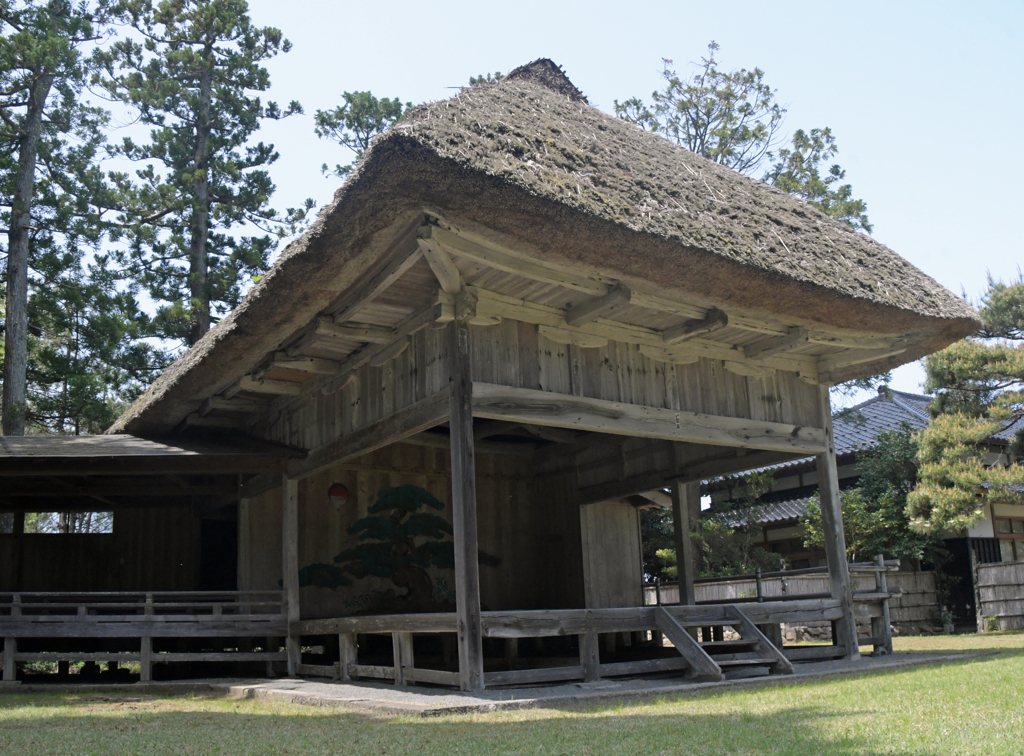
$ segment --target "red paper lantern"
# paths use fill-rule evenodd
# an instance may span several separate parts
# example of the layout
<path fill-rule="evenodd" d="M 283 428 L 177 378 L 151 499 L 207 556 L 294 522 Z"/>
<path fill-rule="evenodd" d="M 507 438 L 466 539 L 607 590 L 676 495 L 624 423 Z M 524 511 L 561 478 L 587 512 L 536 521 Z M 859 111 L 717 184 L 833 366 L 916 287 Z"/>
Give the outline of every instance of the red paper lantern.
<path fill-rule="evenodd" d="M 338 483 L 334 483 L 329 487 L 328 494 L 329 501 L 336 507 L 340 507 L 346 504 L 348 500 L 349 494 L 347 487 L 345 485 Z"/>

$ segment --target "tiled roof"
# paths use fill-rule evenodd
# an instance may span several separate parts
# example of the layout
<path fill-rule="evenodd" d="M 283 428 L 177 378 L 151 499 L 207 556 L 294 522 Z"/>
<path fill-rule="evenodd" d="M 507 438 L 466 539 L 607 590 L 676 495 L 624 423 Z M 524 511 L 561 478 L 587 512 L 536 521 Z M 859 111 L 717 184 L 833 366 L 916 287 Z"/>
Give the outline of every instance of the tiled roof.
<path fill-rule="evenodd" d="M 837 454 L 846 454 L 874 446 L 881 432 L 898 430 L 905 424 L 914 430 L 924 428 L 928 422 L 928 405 L 932 402 L 932 397 L 892 391 L 885 394 L 880 394 L 862 403 L 840 413 L 834 419 L 834 429 Z"/>
<path fill-rule="evenodd" d="M 837 455 L 849 454 L 875 446 L 879 435 L 886 431 L 897 431 L 905 424 L 915 431 L 924 428 L 929 421 L 928 407 L 933 397 L 889 390 L 834 416 L 834 430 Z M 760 523 L 796 522 L 806 510 L 810 498 L 805 496 L 765 504 L 748 511 Z M 727 512 L 711 513 L 730 527 L 741 527 L 747 519 L 747 512 Z M 1009 441 L 1024 424 L 1023 419 L 1002 432 L 995 434 L 995 438 Z M 782 469 L 814 461 L 813 456 L 759 469 Z"/>
<path fill-rule="evenodd" d="M 799 520 L 806 510 L 811 497 L 803 497 L 764 505 L 741 511 L 730 511 L 722 512 L 711 516 L 718 519 L 731 528 L 741 527 L 745 524 L 749 516 L 753 515 L 758 523 L 765 524 Z"/>

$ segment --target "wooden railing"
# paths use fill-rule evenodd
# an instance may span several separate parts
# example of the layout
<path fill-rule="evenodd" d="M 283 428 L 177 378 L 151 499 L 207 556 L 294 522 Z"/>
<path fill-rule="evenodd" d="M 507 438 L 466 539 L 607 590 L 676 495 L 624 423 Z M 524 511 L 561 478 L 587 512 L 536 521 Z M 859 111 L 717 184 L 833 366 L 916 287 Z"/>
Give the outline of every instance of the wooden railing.
<path fill-rule="evenodd" d="M 287 636 L 287 624 L 281 591 L 226 592 L 109 592 L 99 593 L 33 592 L 0 593 L 0 637 L 4 637 L 3 680 L 14 681 L 18 662 L 139 662 L 143 681 L 151 680 L 153 663 L 213 661 L 261 661 L 269 664 L 286 659 L 277 642 L 269 643 L 267 639 Z M 139 652 L 103 651 L 18 651 L 18 639 L 127 639 L 139 640 Z M 153 638 L 260 638 L 264 651 L 225 650 L 186 652 L 153 652 Z"/>
<path fill-rule="evenodd" d="M 596 637 L 600 634 L 660 631 L 657 612 L 663 610 L 689 629 L 735 624 L 729 604 L 711 604 L 700 606 L 669 605 L 621 608 L 482 612 L 481 619 L 483 637 L 500 638 L 511 644 L 523 638 L 578 636 L 580 659 L 561 666 L 484 672 L 485 685 L 490 686 L 580 680 L 690 668 L 690 662 L 681 656 L 601 664 Z M 456 686 L 461 682 L 457 671 L 416 668 L 412 640 L 416 634 L 456 634 L 457 624 L 455 613 L 432 613 L 346 617 L 292 622 L 289 629 L 293 636 L 310 637 L 338 636 L 340 662 L 332 665 L 299 664 L 297 674 L 333 677 L 344 681 L 357 678 L 384 679 L 403 685 L 419 682 Z M 742 614 L 756 626 L 838 620 L 843 616 L 839 599 L 793 597 L 785 601 L 742 604 Z M 370 665 L 359 663 L 359 635 L 392 635 L 392 664 Z M 855 606 L 859 617 L 882 620 L 889 593 L 858 594 Z M 846 650 L 841 646 L 829 646 L 810 654 L 798 654 L 802 660 L 842 656 Z M 863 640 L 867 643 L 883 640 L 872 637 Z"/>

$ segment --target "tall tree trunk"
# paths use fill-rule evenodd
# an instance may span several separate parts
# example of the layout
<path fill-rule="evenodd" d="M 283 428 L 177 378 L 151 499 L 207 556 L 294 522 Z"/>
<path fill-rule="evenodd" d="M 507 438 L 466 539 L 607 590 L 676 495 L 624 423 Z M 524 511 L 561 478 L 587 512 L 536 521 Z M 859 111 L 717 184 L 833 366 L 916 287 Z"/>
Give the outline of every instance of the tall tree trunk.
<path fill-rule="evenodd" d="M 27 397 L 28 267 L 31 215 L 38 144 L 41 132 L 44 106 L 54 79 L 53 75 L 43 75 L 35 80 L 29 94 L 26 116 L 19 148 L 19 168 L 12 204 L 7 271 L 7 277 L 4 380 L 2 403 L 2 435 L 20 436 L 25 434 L 25 414 Z"/>
<path fill-rule="evenodd" d="M 189 346 L 194 345 L 210 330 L 210 298 L 208 288 L 208 256 L 207 245 L 209 230 L 209 142 L 212 125 L 210 121 L 212 78 L 212 70 L 203 70 L 200 80 L 200 94 L 201 102 L 197 121 L 193 189 L 193 209 L 191 225 L 190 268 L 189 279 L 191 302 Z M 207 48 L 206 65 L 213 67 L 212 50 Z"/>

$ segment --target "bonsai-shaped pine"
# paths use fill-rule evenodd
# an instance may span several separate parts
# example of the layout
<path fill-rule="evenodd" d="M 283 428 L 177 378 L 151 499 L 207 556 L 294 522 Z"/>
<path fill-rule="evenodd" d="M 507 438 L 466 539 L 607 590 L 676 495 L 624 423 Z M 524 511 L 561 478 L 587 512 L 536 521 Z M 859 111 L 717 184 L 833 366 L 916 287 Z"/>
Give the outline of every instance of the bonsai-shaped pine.
<path fill-rule="evenodd" d="M 388 580 L 406 593 L 397 596 L 392 592 L 381 598 L 401 602 L 403 611 L 427 611 L 444 609 L 434 597 L 433 582 L 427 568 L 454 569 L 454 543 L 447 537 L 453 534 L 452 526 L 439 516 L 423 509 L 443 510 L 445 504 L 422 488 L 410 484 L 383 490 L 378 496 L 377 502 L 368 509 L 368 516 L 360 519 L 347 530 L 349 534 L 357 537 L 359 544 L 336 555 L 332 564 L 316 563 L 300 570 L 300 585 L 335 589 L 353 584 L 353 580 L 373 576 Z M 479 553 L 479 562 L 492 566 L 499 561 L 494 557 Z M 399 608 L 386 607 L 394 612 Z"/>

